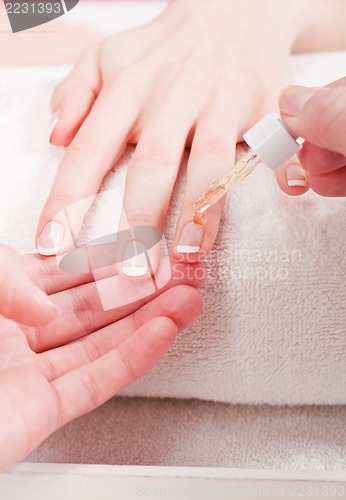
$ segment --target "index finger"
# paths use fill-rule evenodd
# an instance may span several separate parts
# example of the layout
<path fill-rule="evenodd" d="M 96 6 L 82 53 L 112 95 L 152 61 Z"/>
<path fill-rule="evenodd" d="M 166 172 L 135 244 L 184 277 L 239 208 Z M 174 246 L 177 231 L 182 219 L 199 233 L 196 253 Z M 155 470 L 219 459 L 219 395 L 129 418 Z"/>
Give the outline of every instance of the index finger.
<path fill-rule="evenodd" d="M 128 89 L 115 85 L 112 90 L 104 89 L 97 99 L 90 113 L 82 125 L 79 131 L 67 150 L 65 155 L 58 169 L 54 183 L 40 218 L 37 231 L 36 242 L 39 253 L 45 256 L 49 256 L 65 252 L 73 246 L 73 237 L 64 210 L 70 205 L 82 200 L 86 200 L 80 207 L 80 211 L 77 217 L 72 221 L 74 236 L 78 235 L 81 226 L 92 201 L 92 196 L 97 193 L 105 176 L 118 160 L 126 147 L 128 135 L 137 117 L 138 106 L 136 99 L 129 95 Z"/>

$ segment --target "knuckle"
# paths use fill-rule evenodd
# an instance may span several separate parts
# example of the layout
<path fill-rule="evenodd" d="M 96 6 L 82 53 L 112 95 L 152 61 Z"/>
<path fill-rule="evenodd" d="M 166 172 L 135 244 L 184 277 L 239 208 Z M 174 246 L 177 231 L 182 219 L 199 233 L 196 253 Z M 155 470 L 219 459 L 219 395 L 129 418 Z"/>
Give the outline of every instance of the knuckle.
<path fill-rule="evenodd" d="M 137 380 L 138 376 L 135 372 L 127 355 L 123 352 L 121 348 L 117 348 L 115 352 L 117 353 L 120 364 L 122 365 L 125 370 L 125 378 L 130 380 L 132 381 Z"/>
<path fill-rule="evenodd" d="M 143 84 L 143 80 L 140 76 L 142 72 L 140 67 L 136 64 L 132 64 L 125 67 L 119 68 L 113 73 L 108 78 L 103 91 L 107 98 L 107 101 L 111 104 L 118 105 L 119 99 L 130 98 L 133 100 L 137 100 L 141 94 L 141 89 Z"/>
<path fill-rule="evenodd" d="M 103 353 L 102 353 L 97 344 L 87 337 L 84 337 L 82 341 L 84 349 L 88 362 L 92 362 L 101 357 Z"/>
<path fill-rule="evenodd" d="M 95 134 L 88 130 L 83 130 L 83 134 L 81 137 L 77 134 L 75 138 L 69 146 L 66 157 L 66 161 L 68 161 L 75 166 L 81 166 L 85 165 L 86 158 L 91 155 L 99 157 L 100 153 L 100 143 L 99 136 Z"/>
<path fill-rule="evenodd" d="M 223 139 L 216 135 L 208 135 L 199 140 L 197 144 L 194 147 L 196 155 L 201 156 L 205 156 L 214 158 L 223 159 L 229 158 L 231 153 L 232 149 L 230 145 L 231 141 L 227 141 Z"/>
<path fill-rule="evenodd" d="M 56 218 L 57 218 L 63 214 L 63 210 L 74 203 L 76 201 L 74 197 L 70 195 L 64 193 L 58 192 L 52 192 L 44 208 L 43 212 L 44 216 L 40 219 L 45 223 Z M 65 220 L 65 218 L 62 219 Z"/>
<path fill-rule="evenodd" d="M 128 214 L 127 216 L 127 220 L 130 226 L 155 226 L 155 218 L 151 215 L 143 213 L 135 213 L 133 214 Z"/>
<path fill-rule="evenodd" d="M 173 89 L 178 88 L 185 85 L 188 80 L 192 79 L 193 72 L 190 71 L 188 64 L 183 60 L 178 61 L 174 61 L 169 63 L 168 68 L 166 64 L 161 68 L 162 72 L 162 77 L 169 81 L 166 83 L 171 83 Z"/>
<path fill-rule="evenodd" d="M 138 145 L 130 165 L 137 171 L 141 169 L 145 170 L 166 171 L 168 168 L 173 166 L 175 162 L 175 156 L 168 146 L 168 145 L 163 142 L 156 140 L 150 140 Z"/>
<path fill-rule="evenodd" d="M 50 203 L 59 206 L 57 205 L 62 205 L 64 206 L 74 201 L 73 197 L 67 194 L 59 192 L 55 192 L 53 193 L 52 193 L 49 199 Z"/>
<path fill-rule="evenodd" d="M 85 372 L 83 373 L 82 382 L 83 386 L 87 394 L 87 396 L 90 401 L 93 408 L 97 408 L 102 402 L 98 385 L 92 373 L 90 372 Z"/>
<path fill-rule="evenodd" d="M 75 291 L 71 291 L 68 293 L 73 294 L 72 298 L 73 308 L 75 315 L 80 325 L 81 330 L 84 334 L 88 334 L 92 330 L 93 320 L 94 320 L 93 305 L 91 300 L 85 292 L 76 290 Z"/>
<path fill-rule="evenodd" d="M 59 377 L 60 373 L 59 369 L 59 365 L 55 362 L 55 359 L 48 355 L 46 357 L 43 353 L 44 358 L 42 358 L 42 353 L 41 356 L 38 356 L 38 362 L 42 372 L 44 373 L 47 378 L 49 382 L 51 382 Z"/>

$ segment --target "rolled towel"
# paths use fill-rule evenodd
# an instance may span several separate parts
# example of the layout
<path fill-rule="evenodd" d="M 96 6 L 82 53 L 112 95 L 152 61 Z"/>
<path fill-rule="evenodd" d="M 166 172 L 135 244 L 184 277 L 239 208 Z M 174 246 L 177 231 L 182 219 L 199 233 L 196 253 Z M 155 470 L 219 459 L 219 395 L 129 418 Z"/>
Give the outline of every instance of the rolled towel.
<path fill-rule="evenodd" d="M 137 396 L 196 398 L 233 403 L 264 404 L 346 404 L 346 294 L 344 278 L 346 273 L 344 238 L 346 227 L 346 200 L 322 198 L 310 192 L 299 198 L 288 197 L 280 191 L 270 170 L 262 164 L 256 171 L 233 190 L 227 200 L 216 245 L 207 260 L 208 278 L 202 292 L 204 296 L 204 312 L 195 326 L 181 334 L 168 354 L 149 374 L 126 389 L 123 394 Z M 48 144 L 49 99 L 55 85 L 69 70 L 65 67 L 17 68 L 0 70 L 0 96 L 1 168 L 0 172 L 1 214 L 0 241 L 25 252 L 34 250 L 34 235 L 38 216 L 47 196 L 63 151 Z M 346 67 L 346 53 L 294 58 L 297 83 L 318 85 L 342 75 Z M 184 176 L 183 171 L 172 199 L 166 230 L 167 241 L 171 243 L 182 199 Z M 93 239 L 102 227 L 102 221 L 112 216 L 106 205 L 99 205 L 89 217 L 85 230 L 86 238 Z M 106 179 L 102 188 L 106 190 L 123 185 L 127 162 L 133 151 L 129 149 L 118 166 Z"/>

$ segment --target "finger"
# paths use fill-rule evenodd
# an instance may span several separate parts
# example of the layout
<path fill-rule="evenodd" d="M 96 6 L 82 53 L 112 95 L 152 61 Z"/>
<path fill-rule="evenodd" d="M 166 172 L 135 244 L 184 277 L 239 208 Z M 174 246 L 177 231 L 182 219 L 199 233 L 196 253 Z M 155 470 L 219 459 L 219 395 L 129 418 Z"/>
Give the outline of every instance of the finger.
<path fill-rule="evenodd" d="M 342 167 L 346 164 L 346 158 L 342 155 L 338 153 L 325 149 L 319 147 L 305 141 L 303 148 L 299 154 L 299 159 L 305 170 L 312 174 L 322 174 L 331 172 L 338 169 Z"/>
<path fill-rule="evenodd" d="M 41 257 L 40 255 L 27 255 L 23 257 L 23 265 L 31 280 L 42 290 L 48 295 L 52 295 L 64 290 L 88 283 L 93 282 L 95 278 L 92 273 L 85 273 L 75 274 L 67 272 L 63 272 L 59 267 L 59 262 L 55 256 L 48 258 Z"/>
<path fill-rule="evenodd" d="M 224 203 L 224 198 L 207 211 L 207 224 L 203 227 L 193 222 L 194 210 L 194 204 L 197 198 L 215 181 L 222 177 L 231 167 L 234 163 L 237 137 L 235 120 L 227 116 L 226 120 L 222 118 L 226 115 L 223 107 L 212 111 L 199 122 L 193 141 L 188 165 L 186 190 L 173 244 L 173 252 L 176 259 L 192 262 L 201 259 L 210 252 L 217 234 Z"/>
<path fill-rule="evenodd" d="M 143 326 L 120 345 L 101 357 L 92 362 L 72 371 L 53 381 L 51 386 L 56 396 L 56 402 L 59 413 L 58 417 L 57 428 L 78 417 L 96 408 L 101 405 L 135 380 L 143 375 L 161 359 L 173 343 L 177 333 L 177 326 L 169 318 L 155 318 Z"/>
<path fill-rule="evenodd" d="M 342 197 L 346 196 L 346 165 L 344 167 L 334 171 L 320 174 L 308 174 L 308 178 L 311 189 L 321 196 L 334 197 Z"/>
<path fill-rule="evenodd" d="M 100 90 L 101 84 L 101 79 L 98 66 L 98 50 L 96 46 L 86 52 L 79 60 L 71 73 L 56 89 L 53 95 L 52 102 L 52 112 L 53 114 L 50 129 L 50 142 L 58 146 L 67 146 L 72 141 L 89 112 Z"/>
<path fill-rule="evenodd" d="M 30 280 L 20 256 L 13 250 L 13 249 L 0 245 L 0 314 L 7 318 L 11 319 L 20 323 L 38 327 L 46 324 L 53 320 L 57 317 L 58 310 L 55 304 L 51 302 L 47 296 Z"/>
<path fill-rule="evenodd" d="M 155 276 L 155 282 L 151 279 L 141 282 L 130 281 L 120 276 L 115 276 L 109 280 L 105 279 L 98 283 L 90 283 L 50 296 L 52 300 L 62 312 L 48 328 L 24 329 L 31 349 L 36 352 L 42 352 L 65 344 L 121 319 L 134 311 L 166 290 L 181 284 L 187 284 L 196 288 L 202 286 L 205 278 L 205 272 L 202 264 L 187 266 L 180 263 L 172 263 L 171 267 L 167 265 L 167 260 L 162 260 Z M 112 303 L 112 309 L 104 310 L 101 301 L 101 294 L 107 298 L 108 303 Z"/>
<path fill-rule="evenodd" d="M 145 125 L 133 157 L 129 165 L 126 180 L 124 199 L 124 209 L 129 226 L 150 226 L 162 228 L 164 223 L 173 189 L 183 156 L 187 137 L 194 119 L 191 115 L 191 111 L 182 111 L 178 92 L 160 108 L 160 112 L 155 114 Z M 156 248 L 149 252 L 151 265 L 154 270 L 158 260 L 158 249 Z M 125 260 L 120 271 L 127 276 L 133 276 L 133 270 Z"/>
<path fill-rule="evenodd" d="M 325 87 L 331 88 L 344 87 L 346 87 L 346 77 L 344 77 L 342 78 L 337 80 L 333 82 L 332 82 Z"/>
<path fill-rule="evenodd" d="M 303 136 L 306 141 L 322 148 L 331 150 L 346 157 L 346 138 L 345 134 L 346 124 L 346 87 L 311 89 L 300 87 L 290 87 L 281 95 L 280 104 L 280 108 L 283 120 L 291 131 L 297 136 Z"/>
<path fill-rule="evenodd" d="M 78 235 L 84 217 L 93 201 L 93 197 L 98 191 L 104 177 L 118 160 L 126 146 L 128 134 L 137 117 L 139 106 L 137 102 L 138 97 L 132 96 L 129 87 L 120 82 L 109 90 L 103 90 L 67 151 L 59 168 L 50 194 L 41 215 L 38 227 L 36 243 L 40 253 L 46 255 L 53 255 L 57 253 L 63 253 L 73 246 L 73 239 L 70 228 L 72 224 L 74 236 Z M 64 209 L 80 200 L 86 200 L 78 206 L 78 211 L 73 221 L 66 221 L 67 216 Z"/>
<path fill-rule="evenodd" d="M 279 186 L 286 194 L 293 196 L 297 196 L 303 194 L 309 190 L 309 186 L 307 180 L 306 174 L 297 157 L 296 155 L 291 159 L 284 165 L 275 171 L 276 178 Z"/>
<path fill-rule="evenodd" d="M 195 322 L 200 314 L 202 306 L 202 299 L 200 293 L 189 286 L 180 285 L 165 292 L 149 302 L 141 308 L 121 320 L 83 337 L 73 343 L 39 354 L 39 362 L 43 372 L 49 381 L 53 380 L 72 370 L 94 361 L 116 347 L 127 339 L 137 329 L 158 316 L 164 316 L 172 320 L 180 332 Z"/>

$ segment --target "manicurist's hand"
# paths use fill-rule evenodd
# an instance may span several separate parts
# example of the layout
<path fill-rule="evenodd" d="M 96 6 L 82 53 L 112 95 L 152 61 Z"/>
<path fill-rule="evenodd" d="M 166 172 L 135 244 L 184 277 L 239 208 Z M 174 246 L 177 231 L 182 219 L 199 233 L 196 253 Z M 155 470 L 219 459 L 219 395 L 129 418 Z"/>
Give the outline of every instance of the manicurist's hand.
<path fill-rule="evenodd" d="M 305 138 L 303 148 L 299 155 L 299 161 L 291 161 L 277 172 L 277 177 L 280 187 L 289 194 L 303 194 L 309 187 L 319 194 L 325 196 L 346 196 L 346 77 L 323 88 L 289 87 L 281 97 L 280 103 L 281 115 L 286 125 L 294 134 Z"/>
<path fill-rule="evenodd" d="M 4 245 L 0 245 L 0 315 L 23 324 L 37 327 L 45 325 L 57 317 L 58 313 L 57 307 L 39 287 L 32 280 L 27 271 L 26 264 L 26 260 L 14 250 Z"/>
<path fill-rule="evenodd" d="M 25 259 L 35 285 L 48 292 L 53 303 L 60 309 L 61 313 L 48 327 L 27 328 L 0 316 L 0 470 L 4 470 L 22 459 L 52 433 L 60 427 L 81 415 L 98 407 L 152 367 L 166 352 L 174 340 L 177 333 L 195 321 L 201 309 L 201 296 L 195 288 L 201 285 L 201 263 L 193 266 L 175 263 L 172 268 L 172 277 L 161 294 L 157 293 L 139 302 L 130 303 L 131 293 L 136 294 L 136 284 L 122 278 L 117 286 L 113 284 L 107 293 L 126 294 L 129 300 L 127 305 L 106 312 L 102 309 L 96 286 L 89 275 L 76 275 L 60 272 L 54 258 L 42 260 L 31 255 Z"/>
<path fill-rule="evenodd" d="M 66 251 L 68 229 L 51 224 L 58 212 L 71 203 L 97 192 L 104 178 L 117 161 L 128 143 L 137 143 L 137 147 L 129 165 L 124 203 L 129 225 L 163 226 L 172 192 L 180 167 L 185 146 L 191 146 L 185 194 L 173 244 L 174 255 L 196 261 L 210 251 L 217 233 L 223 205 L 222 200 L 208 212 L 208 225 L 204 228 L 192 223 L 194 201 L 213 181 L 221 177 L 234 163 L 236 143 L 245 131 L 267 112 L 276 109 L 279 92 L 287 80 L 288 58 L 295 41 L 303 29 L 303 24 L 310 1 L 244 0 L 215 0 L 211 2 L 196 0 L 174 0 L 161 16 L 146 26 L 111 37 L 85 55 L 67 79 L 61 83 L 54 93 L 52 108 L 56 118 L 51 138 L 52 144 L 68 146 L 40 220 L 36 241 L 46 254 Z"/>

